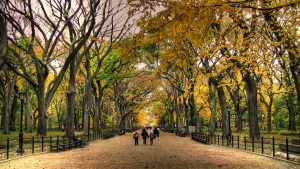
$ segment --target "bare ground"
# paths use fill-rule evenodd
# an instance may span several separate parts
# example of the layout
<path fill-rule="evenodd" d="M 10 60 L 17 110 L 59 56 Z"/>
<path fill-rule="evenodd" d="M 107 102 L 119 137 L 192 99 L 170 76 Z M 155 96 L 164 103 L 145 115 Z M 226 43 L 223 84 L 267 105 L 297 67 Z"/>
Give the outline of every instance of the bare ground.
<path fill-rule="evenodd" d="M 297 165 L 282 161 L 258 155 L 248 153 L 237 150 L 226 148 L 200 144 L 191 140 L 190 138 L 181 138 L 168 133 L 162 133 L 161 137 L 154 140 L 154 146 L 140 144 L 143 140 L 139 139 L 140 145 L 135 147 L 134 145 L 131 133 L 123 136 L 117 136 L 111 139 L 97 141 L 92 143 L 84 148 L 79 148 L 67 151 L 55 153 L 48 153 L 21 158 L 2 163 L 0 163 L 0 168 L 3 169 L 9 168 L 22 169 L 28 169 L 35 168 L 40 169 L 44 168 L 49 169 L 68 169 L 81 168 L 85 169 L 94 168 L 101 169 L 110 168 L 119 169 L 128 168 L 132 169 L 153 168 L 164 169 L 162 168 L 181 169 L 191 168 L 196 169 L 208 169 L 213 168 L 222 169 L 226 168 L 235 169 L 300 169 L 300 165 Z"/>

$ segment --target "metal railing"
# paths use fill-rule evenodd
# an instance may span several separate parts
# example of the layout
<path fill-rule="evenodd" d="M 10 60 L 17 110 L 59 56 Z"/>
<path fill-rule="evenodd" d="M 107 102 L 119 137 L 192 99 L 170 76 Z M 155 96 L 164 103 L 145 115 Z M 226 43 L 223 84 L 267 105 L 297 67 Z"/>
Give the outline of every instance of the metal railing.
<path fill-rule="evenodd" d="M 34 137 L 34 136 L 30 138 L 23 138 L 23 147 L 24 151 L 16 152 L 19 147 L 19 139 L 8 139 L 1 141 L 0 142 L 0 161 L 3 161 L 22 156 L 24 156 L 32 154 L 36 154 L 46 152 L 50 152 L 50 146 L 52 139 L 64 139 L 65 136 L 47 137 L 41 136 L 43 137 Z M 111 130 L 102 130 L 99 132 L 93 132 L 89 134 L 83 134 L 78 136 L 82 138 L 82 139 L 88 142 L 91 142 L 96 140 L 107 139 L 112 137 L 117 134 L 116 133 L 115 131 Z"/>
<path fill-rule="evenodd" d="M 287 160 L 292 160 L 293 162 L 295 160 L 290 158 L 291 150 L 290 152 L 291 142 L 288 138 L 284 139 L 279 139 L 274 137 L 268 138 L 263 136 L 259 138 L 249 137 L 243 136 L 245 137 L 235 136 L 228 136 L 226 137 L 222 135 L 217 135 L 203 134 L 195 133 L 193 134 L 192 135 L 192 139 L 198 142 L 199 142 L 207 144 L 212 144 L 220 146 L 224 146 L 239 149 L 269 156 L 277 158 L 284 158 Z M 300 161 L 299 160 L 294 162 L 300 162 Z M 276 152 L 280 152 L 279 154 Z"/>

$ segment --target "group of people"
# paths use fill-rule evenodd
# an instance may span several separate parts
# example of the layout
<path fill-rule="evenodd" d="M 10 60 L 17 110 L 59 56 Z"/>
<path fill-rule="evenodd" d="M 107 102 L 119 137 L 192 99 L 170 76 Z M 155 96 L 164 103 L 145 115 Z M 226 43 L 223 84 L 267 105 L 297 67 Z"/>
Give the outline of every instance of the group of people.
<path fill-rule="evenodd" d="M 150 145 L 153 145 L 153 141 L 156 137 L 160 137 L 159 136 L 160 129 L 156 127 L 154 129 L 150 128 L 150 132 L 148 133 L 147 129 L 144 127 L 141 128 L 141 132 L 138 130 L 134 131 L 133 134 L 133 136 L 135 145 L 136 147 L 139 143 L 138 142 L 140 134 L 143 140 L 143 144 L 146 145 L 147 143 L 147 138 L 151 139 L 150 140 Z"/>

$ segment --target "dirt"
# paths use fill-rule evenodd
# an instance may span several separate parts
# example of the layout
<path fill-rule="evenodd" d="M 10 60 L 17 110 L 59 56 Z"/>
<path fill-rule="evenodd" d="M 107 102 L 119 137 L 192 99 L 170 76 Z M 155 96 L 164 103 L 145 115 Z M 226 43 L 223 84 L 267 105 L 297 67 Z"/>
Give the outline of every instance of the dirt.
<path fill-rule="evenodd" d="M 147 145 L 141 145 L 142 141 L 140 138 L 138 146 L 134 146 L 134 142 L 131 134 L 127 134 L 122 136 L 117 136 L 107 140 L 102 140 L 94 142 L 83 148 L 78 148 L 62 152 L 54 153 L 48 153 L 30 156 L 12 160 L 6 162 L 0 163 L 0 168 L 3 169 L 9 168 L 22 169 L 29 169 L 33 168 L 42 169 L 67 169 L 71 168 L 96 169 L 134 169 L 157 168 L 162 169 L 166 168 L 177 169 L 185 169 L 189 168 L 194 169 L 209 169 L 213 168 L 222 169 L 228 168 L 233 169 L 291 169 L 295 168 L 300 169 L 300 165 L 295 164 L 241 151 L 234 149 L 201 144 L 193 141 L 187 137 L 184 138 L 175 136 L 174 134 L 162 133 L 160 137 L 155 139 L 153 146 L 149 145 L 149 139 Z"/>

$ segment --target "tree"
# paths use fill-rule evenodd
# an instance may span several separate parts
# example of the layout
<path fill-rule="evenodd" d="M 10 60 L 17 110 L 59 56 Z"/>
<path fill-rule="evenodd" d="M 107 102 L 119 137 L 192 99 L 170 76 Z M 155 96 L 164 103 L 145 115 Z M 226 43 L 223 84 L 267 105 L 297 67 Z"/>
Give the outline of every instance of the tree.
<path fill-rule="evenodd" d="M 0 67 L 2 67 L 7 54 L 7 35 L 6 22 L 4 17 L 1 13 L 0 15 Z M 1 2 L 0 2 L 1 5 L 3 3 Z"/>

